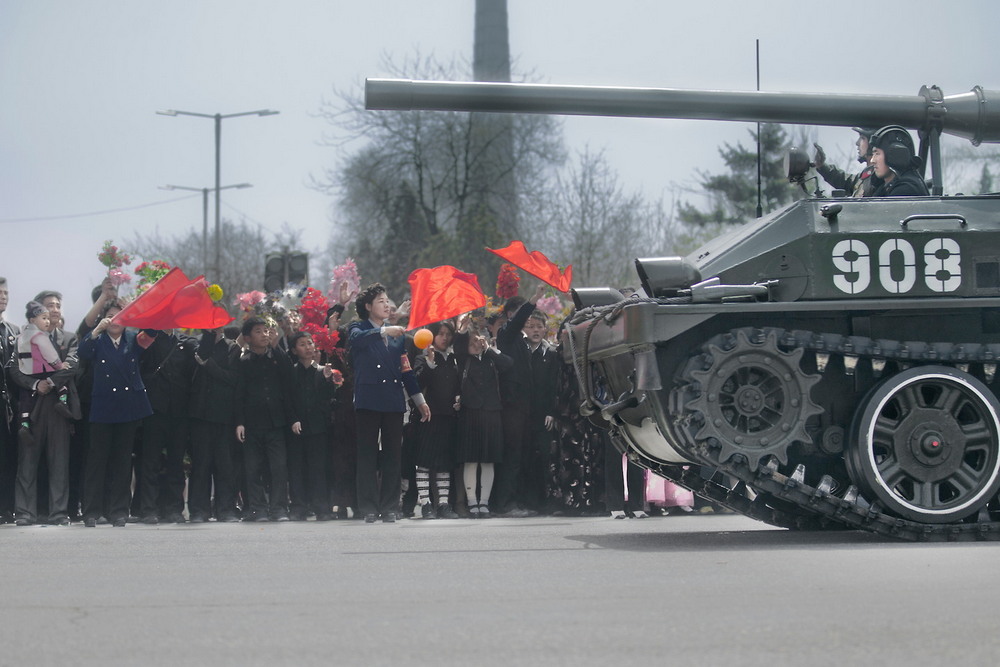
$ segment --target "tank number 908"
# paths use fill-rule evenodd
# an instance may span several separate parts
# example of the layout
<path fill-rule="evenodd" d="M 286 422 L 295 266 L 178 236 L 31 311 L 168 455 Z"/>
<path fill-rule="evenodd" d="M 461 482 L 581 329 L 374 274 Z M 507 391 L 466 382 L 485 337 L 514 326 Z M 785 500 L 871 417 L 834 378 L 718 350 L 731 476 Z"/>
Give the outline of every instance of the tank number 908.
<path fill-rule="evenodd" d="M 890 238 L 883 242 L 873 255 L 866 243 L 858 239 L 847 239 L 839 241 L 832 249 L 832 263 L 836 270 L 833 279 L 835 287 L 846 294 L 859 294 L 870 286 L 873 272 L 877 272 L 878 281 L 887 292 L 894 294 L 906 294 L 915 286 L 918 276 L 918 267 L 916 253 L 912 244 L 907 240 L 900 238 Z M 960 247 L 954 239 L 937 237 L 927 240 L 922 249 L 922 278 L 928 289 L 938 293 L 953 292 L 961 285 L 961 258 Z"/>

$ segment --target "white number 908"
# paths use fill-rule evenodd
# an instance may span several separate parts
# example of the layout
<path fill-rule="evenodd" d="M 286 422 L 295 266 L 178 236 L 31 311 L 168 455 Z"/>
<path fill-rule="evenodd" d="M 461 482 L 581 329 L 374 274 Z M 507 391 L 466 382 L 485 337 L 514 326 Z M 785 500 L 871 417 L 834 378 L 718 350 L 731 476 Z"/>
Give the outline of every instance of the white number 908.
<path fill-rule="evenodd" d="M 883 289 L 892 294 L 904 294 L 910 291 L 916 283 L 918 275 L 917 258 L 913 247 L 908 240 L 900 238 L 890 238 L 880 245 L 876 254 L 878 279 Z M 935 293 L 953 292 L 959 288 L 962 280 L 960 247 L 954 239 L 940 237 L 931 239 L 924 245 L 922 256 L 924 267 L 923 276 L 926 287 Z M 868 288 L 871 283 L 873 270 L 872 263 L 873 256 L 866 243 L 858 239 L 846 239 L 838 242 L 832 249 L 832 264 L 839 273 L 834 273 L 833 282 L 836 288 L 847 294 L 859 294 Z"/>

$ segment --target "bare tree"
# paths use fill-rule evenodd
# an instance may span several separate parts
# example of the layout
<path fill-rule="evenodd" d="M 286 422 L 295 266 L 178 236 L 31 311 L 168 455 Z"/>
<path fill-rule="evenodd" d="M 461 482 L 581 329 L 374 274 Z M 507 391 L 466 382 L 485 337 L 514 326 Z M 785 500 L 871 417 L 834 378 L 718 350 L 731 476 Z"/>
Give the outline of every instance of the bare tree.
<path fill-rule="evenodd" d="M 265 234 L 263 230 L 244 221 L 237 224 L 224 218 L 221 222 L 223 242 L 221 246 L 221 266 L 217 274 L 206 275 L 207 279 L 222 286 L 228 296 L 223 303 L 232 310 L 230 297 L 243 292 L 262 289 L 264 278 L 264 259 L 267 253 L 280 249 L 281 245 L 297 244 L 299 233 L 286 227 L 276 238 Z M 186 233 L 175 237 L 162 237 L 158 231 L 150 235 L 136 233 L 135 237 L 127 242 L 127 247 L 144 260 L 158 259 L 180 268 L 191 278 L 202 274 L 203 240 L 200 232 L 192 229 Z M 215 236 L 211 231 L 207 247 L 214 248 Z"/>
<path fill-rule="evenodd" d="M 354 255 L 362 275 L 377 278 L 396 290 L 404 286 L 409 272 L 418 267 L 446 263 L 477 273 L 485 286 L 495 275 L 497 264 L 482 247 L 508 243 L 513 229 L 529 242 L 532 226 L 502 219 L 512 209 L 524 220 L 536 220 L 539 194 L 544 191 L 550 167 L 564 160 L 559 122 L 548 116 L 519 115 L 499 121 L 494 114 L 428 111 L 374 112 L 365 110 L 358 90 L 351 93 L 335 93 L 336 101 L 323 103 L 320 114 L 343 134 L 341 140 L 326 139 L 325 144 L 341 148 L 363 141 L 363 147 L 347 153 L 339 162 L 313 181 L 316 188 L 337 198 L 340 216 L 330 242 L 334 256 Z M 455 79 L 459 68 L 456 64 L 440 65 L 433 59 L 412 58 L 399 67 L 387 60 L 382 67 L 393 77 Z M 501 210 L 495 202 L 512 194 L 497 191 L 499 183 L 508 183 L 512 173 L 518 205 Z M 511 151 L 490 150 L 497 142 L 509 142 Z"/>

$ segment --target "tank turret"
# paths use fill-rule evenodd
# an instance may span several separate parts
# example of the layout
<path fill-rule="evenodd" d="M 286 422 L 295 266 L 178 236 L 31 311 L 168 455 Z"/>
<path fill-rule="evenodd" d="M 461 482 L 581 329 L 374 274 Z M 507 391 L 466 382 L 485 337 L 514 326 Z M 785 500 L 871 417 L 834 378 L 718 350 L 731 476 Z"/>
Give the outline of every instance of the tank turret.
<path fill-rule="evenodd" d="M 918 132 L 921 158 L 933 168 L 934 196 L 848 199 L 812 197 L 738 227 L 685 257 L 634 259 L 644 291 L 627 299 L 614 289 L 595 286 L 574 293 L 577 308 L 563 332 L 564 355 L 576 367 L 585 411 L 608 429 L 615 444 L 639 463 L 721 505 L 772 524 L 792 528 L 858 528 L 912 540 L 1000 540 L 1000 408 L 997 366 L 1000 355 L 1000 196 L 941 196 L 940 134 L 945 133 L 979 143 L 1000 141 L 1000 111 L 990 106 L 999 93 L 978 88 L 946 98 L 937 87 L 924 87 L 915 97 L 899 96 L 710 91 L 519 84 L 368 80 L 366 89 L 368 108 L 597 115 L 753 121 L 852 127 L 898 125 Z"/>

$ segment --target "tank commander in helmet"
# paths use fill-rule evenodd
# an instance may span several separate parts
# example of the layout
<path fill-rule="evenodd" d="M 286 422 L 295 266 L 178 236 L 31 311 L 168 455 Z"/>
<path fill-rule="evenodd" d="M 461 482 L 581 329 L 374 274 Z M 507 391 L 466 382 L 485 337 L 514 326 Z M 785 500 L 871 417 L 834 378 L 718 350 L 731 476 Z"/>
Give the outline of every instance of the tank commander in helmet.
<path fill-rule="evenodd" d="M 833 187 L 847 192 L 853 197 L 870 197 L 879 184 L 872 178 L 873 170 L 870 164 L 871 153 L 870 138 L 877 131 L 873 128 L 852 127 L 859 135 L 856 142 L 857 152 L 857 160 L 865 166 L 859 174 L 853 175 L 847 173 L 837 167 L 827 164 L 824 149 L 817 143 L 813 143 L 816 150 L 813 160 L 814 166 L 818 173 Z"/>
<path fill-rule="evenodd" d="M 929 192 L 920 172 L 921 160 L 915 153 L 913 140 L 906 129 L 896 124 L 881 128 L 872 135 L 870 142 L 872 150 L 871 164 L 874 170 L 874 175 L 883 182 L 871 195 L 876 197 L 891 196 L 928 196 Z"/>

